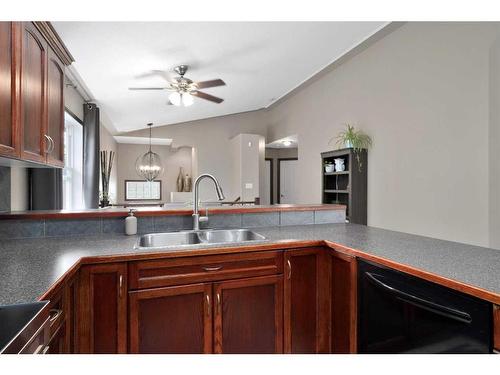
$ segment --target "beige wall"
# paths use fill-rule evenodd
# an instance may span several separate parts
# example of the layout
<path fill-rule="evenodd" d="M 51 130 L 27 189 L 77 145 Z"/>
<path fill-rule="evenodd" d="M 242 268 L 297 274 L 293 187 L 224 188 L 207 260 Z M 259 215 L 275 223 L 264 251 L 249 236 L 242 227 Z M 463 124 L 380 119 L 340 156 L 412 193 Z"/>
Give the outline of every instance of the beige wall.
<path fill-rule="evenodd" d="M 164 168 L 164 172 L 158 179 L 162 181 L 162 202 L 170 202 L 170 191 L 177 191 L 176 186 L 176 182 L 179 172 L 180 167 L 183 167 L 185 173 L 192 175 L 192 151 L 190 147 L 185 147 L 174 149 L 168 146 L 152 146 L 152 150 L 160 155 Z M 117 157 L 117 182 L 118 202 L 121 203 L 125 202 L 124 189 L 124 180 L 138 180 L 141 178 L 136 174 L 135 163 L 137 158 L 146 152 L 148 146 L 144 145 L 126 144 L 118 144 Z"/>
<path fill-rule="evenodd" d="M 233 175 L 233 151 L 230 140 L 235 136 L 241 133 L 249 133 L 266 136 L 266 123 L 263 117 L 265 113 L 261 112 L 252 112 L 172 125 L 156 127 L 153 128 L 153 137 L 173 139 L 173 147 L 186 146 L 195 147 L 197 166 L 197 174 L 210 173 L 218 178 L 223 188 L 227 199 L 231 200 L 238 196 L 237 189 L 234 184 Z M 204 200 L 216 200 L 215 189 L 208 183 L 201 183 L 200 188 L 200 197 Z M 126 134 L 132 136 L 148 136 L 148 130 L 141 130 Z"/>
<path fill-rule="evenodd" d="M 368 186 L 368 225 L 488 246 L 488 197 L 489 49 L 499 32 L 498 23 L 408 23 L 269 111 L 269 133 L 273 139 L 292 134 L 299 134 L 299 167 L 302 178 L 297 183 L 302 203 L 321 201 L 321 180 L 319 164 L 320 152 L 332 149 L 327 140 L 339 132 L 343 123 L 355 123 L 373 138 L 374 146 L 369 153 Z"/>

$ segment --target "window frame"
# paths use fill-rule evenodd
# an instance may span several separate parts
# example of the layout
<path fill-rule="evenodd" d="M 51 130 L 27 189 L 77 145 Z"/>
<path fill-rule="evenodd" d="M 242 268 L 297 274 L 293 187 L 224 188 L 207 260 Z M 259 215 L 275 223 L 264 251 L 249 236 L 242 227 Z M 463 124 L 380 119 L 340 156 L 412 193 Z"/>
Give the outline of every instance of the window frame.
<path fill-rule="evenodd" d="M 125 179 L 124 182 L 124 200 L 128 202 L 139 201 L 161 201 L 162 199 L 162 180 L 154 180 L 149 182 L 149 183 L 153 183 L 159 183 L 159 198 L 135 199 L 129 199 L 127 196 L 127 183 L 130 182 L 139 182 L 148 183 L 146 180 Z"/>

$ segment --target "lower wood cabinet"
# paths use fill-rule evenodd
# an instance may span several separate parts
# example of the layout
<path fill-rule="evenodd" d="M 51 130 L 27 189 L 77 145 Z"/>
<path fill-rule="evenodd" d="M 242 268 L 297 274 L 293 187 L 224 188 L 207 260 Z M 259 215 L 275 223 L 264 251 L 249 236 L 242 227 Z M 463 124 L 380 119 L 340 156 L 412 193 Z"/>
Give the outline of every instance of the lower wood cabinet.
<path fill-rule="evenodd" d="M 332 269 L 332 293 L 331 297 L 332 305 L 332 348 L 331 352 L 337 354 L 357 353 L 357 265 L 355 257 L 334 250 L 331 251 Z"/>
<path fill-rule="evenodd" d="M 212 353 L 212 284 L 207 284 L 198 284 L 133 291 L 129 293 L 130 335 L 130 353 L 169 353 L 173 354 L 184 353 Z"/>
<path fill-rule="evenodd" d="M 500 353 L 500 305 L 493 305 L 493 342 L 494 350 L 498 353 Z"/>
<path fill-rule="evenodd" d="M 248 354 L 283 353 L 282 339 L 283 335 L 283 326 L 282 322 L 283 306 L 282 296 L 283 290 L 283 275 L 273 275 L 218 283 L 214 284 L 214 310 L 214 353 L 243 353 Z"/>
<path fill-rule="evenodd" d="M 284 271 L 285 275 L 284 288 L 284 347 L 285 353 L 330 353 L 331 311 L 331 262 L 330 255 L 326 249 L 320 248 L 308 248 L 287 250 L 284 257 L 285 266 Z"/>
<path fill-rule="evenodd" d="M 77 313 L 77 333 L 76 352 L 81 353 L 127 353 L 127 263 L 113 263 L 109 264 L 83 266 L 80 271 Z"/>

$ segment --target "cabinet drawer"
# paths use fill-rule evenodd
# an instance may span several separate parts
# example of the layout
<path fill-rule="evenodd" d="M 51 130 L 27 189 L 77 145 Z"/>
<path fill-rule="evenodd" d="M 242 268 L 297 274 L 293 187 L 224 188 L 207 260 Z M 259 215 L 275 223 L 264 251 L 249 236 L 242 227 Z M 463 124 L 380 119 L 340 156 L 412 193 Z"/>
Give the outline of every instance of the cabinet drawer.
<path fill-rule="evenodd" d="M 146 261 L 131 262 L 129 266 L 129 283 L 130 289 L 140 289 L 222 280 L 255 276 L 269 275 L 282 273 L 282 253 L 278 251 L 217 255 Z"/>
<path fill-rule="evenodd" d="M 59 328 L 63 323 L 65 319 L 65 315 L 63 303 L 63 292 L 61 291 L 53 297 L 50 298 L 49 309 L 50 334 L 50 338 L 57 332 Z"/>

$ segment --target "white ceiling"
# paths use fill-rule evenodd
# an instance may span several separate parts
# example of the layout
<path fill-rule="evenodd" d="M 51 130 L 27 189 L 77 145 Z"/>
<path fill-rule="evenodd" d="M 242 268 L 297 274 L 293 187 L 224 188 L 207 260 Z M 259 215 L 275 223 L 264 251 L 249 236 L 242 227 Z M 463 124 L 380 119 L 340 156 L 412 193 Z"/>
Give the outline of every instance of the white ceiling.
<path fill-rule="evenodd" d="M 145 128 L 148 121 L 157 125 L 164 125 L 254 110 L 267 107 L 383 27 L 386 23 L 376 22 L 181 22 L 53 22 L 54 26 L 76 60 L 73 65 L 106 116 L 113 123 L 108 126 L 122 132 Z M 197 82 L 221 77 L 228 86 L 206 89 L 206 92 L 225 99 L 224 103 L 216 104 L 195 98 L 195 103 L 189 107 L 166 106 L 168 91 L 139 92 L 127 90 L 129 86 L 148 86 L 165 85 L 162 76 L 147 74 L 154 70 L 170 70 L 178 64 L 188 64 L 190 68 L 186 76 Z"/>
<path fill-rule="evenodd" d="M 136 144 L 147 145 L 151 142 L 152 145 L 164 145 L 169 146 L 172 144 L 173 140 L 169 138 L 149 138 L 145 137 L 123 136 L 114 136 L 114 138 L 117 143 L 128 144 Z"/>

